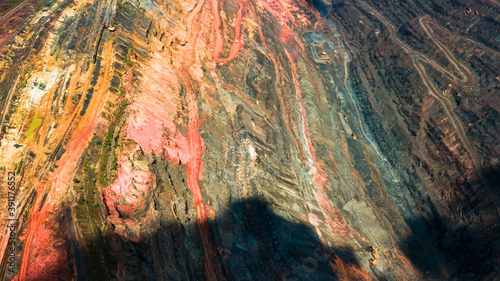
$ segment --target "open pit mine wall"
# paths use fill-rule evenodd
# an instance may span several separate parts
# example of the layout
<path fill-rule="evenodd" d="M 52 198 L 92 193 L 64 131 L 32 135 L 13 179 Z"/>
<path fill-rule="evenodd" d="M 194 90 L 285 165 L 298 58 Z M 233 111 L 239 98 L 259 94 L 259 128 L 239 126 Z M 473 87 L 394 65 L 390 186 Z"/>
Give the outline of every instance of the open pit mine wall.
<path fill-rule="evenodd" d="M 326 18 L 329 14 L 332 8 L 332 4 L 333 6 L 332 0 L 312 0 L 312 3 L 321 16 L 322 18 Z"/>
<path fill-rule="evenodd" d="M 0 147 L 2 226 L 0 275 L 7 280 L 470 280 L 494 280 L 499 257 L 498 222 L 498 102 L 498 37 L 473 31 L 498 29 L 498 7 L 492 4 L 441 2 L 421 5 L 419 1 L 379 2 L 333 1 L 330 13 L 314 7 L 317 2 L 260 0 L 218 1 L 78 1 L 47 2 L 25 1 L 14 12 L 1 15 L 0 24 L 11 23 L 11 29 L 2 29 L 0 78 L 2 139 Z M 6 219 L 18 220 L 13 228 Z"/>
<path fill-rule="evenodd" d="M 380 1 L 352 2 L 346 1 L 334 6 L 328 18 L 336 23 L 353 56 L 350 66 L 351 80 L 367 125 L 373 133 L 373 137 L 388 160 L 399 171 L 400 182 L 408 187 L 418 219 L 404 218 L 412 231 L 444 253 L 449 260 L 461 265 L 459 280 L 494 280 L 499 275 L 478 274 L 482 271 L 491 272 L 498 261 L 500 244 L 495 234 L 498 230 L 499 160 L 500 149 L 498 140 L 499 130 L 500 90 L 498 77 L 500 73 L 500 47 L 499 20 L 490 20 L 498 14 L 499 6 L 493 3 L 489 5 L 459 1 L 431 1 L 426 4 L 409 1 Z M 420 253 L 409 243 L 410 259 L 424 268 L 435 266 L 425 250 Z M 393 201 L 403 216 L 406 208 L 402 207 L 403 200 Z"/>

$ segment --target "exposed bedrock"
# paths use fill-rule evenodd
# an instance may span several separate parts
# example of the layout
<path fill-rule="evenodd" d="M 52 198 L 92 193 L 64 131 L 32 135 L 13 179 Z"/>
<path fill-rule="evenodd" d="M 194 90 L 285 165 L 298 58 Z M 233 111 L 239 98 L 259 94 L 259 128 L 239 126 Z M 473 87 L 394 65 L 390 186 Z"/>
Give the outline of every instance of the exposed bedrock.
<path fill-rule="evenodd" d="M 499 6 L 493 1 L 376 1 L 206 0 L 174 1 L 74 0 L 58 2 L 27 1 L 9 4 L 10 9 L 0 14 L 0 174 L 0 233 L 1 277 L 7 280 L 498 280 L 500 253 L 500 179 L 500 99 Z"/>
<path fill-rule="evenodd" d="M 322 18 L 326 18 L 329 14 L 332 8 L 332 7 L 334 0 L 312 0 L 312 2 L 314 6 L 318 11 L 320 14 Z"/>

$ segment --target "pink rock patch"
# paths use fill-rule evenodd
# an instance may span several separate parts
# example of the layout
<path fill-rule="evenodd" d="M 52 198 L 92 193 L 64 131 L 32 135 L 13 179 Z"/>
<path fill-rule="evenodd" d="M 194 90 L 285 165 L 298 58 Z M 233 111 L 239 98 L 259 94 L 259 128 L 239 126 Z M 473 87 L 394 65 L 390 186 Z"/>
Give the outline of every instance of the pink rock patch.
<path fill-rule="evenodd" d="M 125 129 L 127 138 L 135 141 L 145 152 L 149 153 L 153 152 L 164 157 L 174 163 L 178 162 L 187 163 L 190 158 L 187 138 L 178 130 L 175 120 L 182 120 L 182 113 L 177 109 L 182 109 L 184 100 L 178 95 L 180 87 L 177 76 L 170 70 L 166 68 L 171 68 L 168 60 L 164 58 L 159 54 L 155 54 L 155 58 L 150 65 L 143 66 L 143 71 L 144 75 L 141 80 L 141 89 L 142 93 L 133 97 L 133 104 L 129 106 L 128 110 L 130 114 Z"/>
<path fill-rule="evenodd" d="M 126 227 L 135 231 L 140 231 L 140 225 L 133 216 L 133 212 L 139 208 L 144 208 L 144 199 L 147 193 L 151 191 L 154 187 L 152 176 L 146 164 L 136 163 L 127 156 L 122 156 L 119 162 L 118 172 L 118 176 L 114 182 L 103 192 L 103 196 L 110 214 L 109 220 L 114 224 L 124 225 Z M 120 229 L 117 228 L 117 232 L 120 232 Z M 122 220 L 120 217 L 126 217 Z M 125 235 L 125 232 L 119 234 Z"/>

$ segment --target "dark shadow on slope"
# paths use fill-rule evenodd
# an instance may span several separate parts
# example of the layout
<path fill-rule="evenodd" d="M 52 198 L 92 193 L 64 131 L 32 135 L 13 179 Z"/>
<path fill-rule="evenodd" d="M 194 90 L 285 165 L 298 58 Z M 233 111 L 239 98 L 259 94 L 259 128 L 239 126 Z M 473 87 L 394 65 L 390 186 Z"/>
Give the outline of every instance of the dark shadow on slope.
<path fill-rule="evenodd" d="M 312 3 L 316 9 L 320 14 L 322 18 L 326 18 L 329 15 L 332 8 L 332 5 L 334 0 L 310 0 L 307 2 L 312 2 Z"/>
<path fill-rule="evenodd" d="M 345 263 L 353 267 L 358 267 L 355 257 L 349 249 L 334 247 L 326 247 L 322 244 L 312 226 L 301 223 L 291 222 L 275 214 L 266 202 L 258 199 L 251 199 L 247 201 L 239 201 L 232 204 L 232 211 L 224 214 L 220 221 L 213 221 L 214 225 L 218 225 L 220 230 L 227 234 L 231 228 L 232 241 L 225 241 L 218 239 L 220 244 L 231 244 L 229 259 L 222 259 L 224 266 L 232 280 L 240 280 L 249 278 L 253 280 L 280 280 L 284 278 L 291 280 L 337 280 L 338 276 L 332 269 L 331 264 Z M 235 222 L 231 227 L 226 227 L 221 224 L 227 221 Z"/>
<path fill-rule="evenodd" d="M 496 166 L 492 166 L 484 168 L 484 174 L 492 189 L 496 194 L 494 195 L 498 196 L 500 193 L 500 165 Z"/>
<path fill-rule="evenodd" d="M 360 274 L 361 270 L 351 249 L 324 246 L 314 229 L 305 223 L 292 222 L 276 214 L 267 202 L 257 199 L 234 202 L 228 210 L 210 222 L 214 235 L 214 242 L 218 258 L 223 270 L 226 280 L 338 280 L 342 277 L 354 280 L 362 279 Z M 85 263 L 81 262 L 75 266 L 86 266 L 86 268 L 77 268 L 75 275 L 84 273 L 92 280 L 205 280 L 203 247 L 200 237 L 198 227 L 193 217 L 186 225 L 175 221 L 161 223 L 150 233 L 141 233 L 141 242 L 133 242 L 110 232 L 103 233 L 102 240 L 89 243 L 94 248 L 82 247 L 79 259 L 85 258 Z M 107 258 L 103 246 L 116 249 L 112 259 Z M 104 259 L 104 266 L 98 263 Z M 112 245 L 103 245 L 113 241 Z M 156 205 L 158 209 L 165 207 Z"/>
<path fill-rule="evenodd" d="M 234 202 L 210 222 L 214 236 L 213 242 L 216 250 L 217 261 L 221 266 L 226 280 L 363 280 L 360 267 L 352 249 L 323 245 L 314 228 L 307 224 L 287 218 L 287 210 L 280 210 L 263 200 L 254 198 Z M 72 251 L 70 263 L 75 265 L 74 275 L 62 280 L 205 280 L 203 248 L 194 210 L 179 206 L 172 208 L 171 201 L 154 196 L 147 203 L 161 213 L 159 222 L 150 224 L 150 228 L 141 233 L 134 234 L 131 229 L 126 232 L 137 240 L 122 237 L 109 230 L 98 229 L 98 238 L 90 241 L 83 239 L 70 239 Z M 431 220 L 422 219 L 408 222 L 414 233 L 400 243 L 400 248 L 410 261 L 422 274 L 423 280 L 494 280 L 498 275 L 498 229 L 491 228 L 487 219 L 468 226 L 447 226 L 441 217 Z M 384 280 L 384 273 L 373 268 L 372 274 L 379 280 Z M 88 227 L 80 222 L 79 231 L 88 231 Z M 134 213 L 144 220 L 146 211 Z M 173 211 L 178 219 L 168 220 Z M 188 207 L 193 202 L 185 201 Z M 130 219 L 124 214 L 123 219 Z M 115 230 L 124 226 L 116 226 Z"/>
<path fill-rule="evenodd" d="M 450 223 L 446 223 L 444 218 L 439 217 L 432 220 L 426 219 L 415 220 L 407 222 L 414 233 L 400 243 L 401 249 L 411 262 L 414 267 L 420 271 L 425 279 L 438 280 L 499 280 L 492 276 L 500 277 L 498 273 L 500 238 L 498 232 L 497 219 L 490 221 L 471 220 L 460 225 L 454 225 Z M 496 212 L 491 205 L 489 210 L 482 210 L 486 212 Z M 492 218 L 497 216 L 487 216 Z"/>
<path fill-rule="evenodd" d="M 500 221 L 498 208 L 500 199 L 498 185 L 500 171 L 499 167 L 488 167 L 484 172 L 485 176 L 489 182 L 490 190 L 478 179 L 465 184 L 461 189 L 468 190 L 468 197 L 459 199 L 453 202 L 447 202 L 450 207 L 450 217 L 441 217 L 435 209 L 431 218 L 422 218 L 406 222 L 414 233 L 401 243 L 401 248 L 412 263 L 425 277 L 441 280 L 500 280 L 500 227 Z"/>

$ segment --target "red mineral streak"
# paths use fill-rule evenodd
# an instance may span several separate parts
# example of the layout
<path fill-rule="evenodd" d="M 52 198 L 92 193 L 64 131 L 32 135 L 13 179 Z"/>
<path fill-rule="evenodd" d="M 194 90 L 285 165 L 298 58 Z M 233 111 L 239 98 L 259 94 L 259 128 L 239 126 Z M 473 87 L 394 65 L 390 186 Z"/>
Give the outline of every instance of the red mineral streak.
<path fill-rule="evenodd" d="M 342 214 L 338 211 L 331 208 L 329 201 L 323 197 L 323 195 L 317 192 L 314 192 L 314 195 L 325 217 L 327 223 L 333 232 L 343 238 L 347 240 L 351 239 L 349 227 L 345 221 Z M 333 241 L 336 241 L 335 237 Z"/>
<path fill-rule="evenodd" d="M 293 59 L 290 53 L 284 49 L 290 61 L 290 65 L 292 69 L 292 76 L 296 94 L 297 98 L 297 105 L 301 114 L 302 124 L 302 134 L 311 158 L 315 166 L 311 169 L 311 173 L 313 173 L 313 180 L 322 193 L 324 193 L 324 187 L 326 183 L 326 177 L 316 159 L 315 151 L 312 145 L 309 134 L 308 129 L 308 125 L 306 119 L 306 112 L 303 106 L 302 101 L 302 94 L 300 88 L 300 84 L 297 78 L 297 72 L 295 64 Z"/>
<path fill-rule="evenodd" d="M 58 266 L 56 257 L 64 256 L 64 253 L 57 253 L 63 249 L 53 247 L 55 241 L 50 239 L 52 232 L 46 228 L 42 227 L 43 221 L 47 220 L 54 211 L 57 206 L 57 201 L 63 194 L 71 177 L 79 156 L 83 151 L 90 137 L 92 129 L 97 123 L 97 118 L 93 118 L 82 128 L 77 128 L 70 142 L 69 147 L 63 158 L 59 163 L 59 167 L 54 174 L 53 178 L 52 185 L 42 208 L 40 209 L 44 192 L 40 192 L 33 209 L 26 236 L 27 237 L 24 250 L 24 257 L 22 261 L 19 273 L 19 280 L 34 280 L 38 279 L 38 272 L 27 264 L 37 264 L 44 268 L 49 268 Z M 44 190 L 44 184 L 38 187 L 40 191 Z M 41 249 L 53 249 L 49 251 L 41 251 Z"/>
<path fill-rule="evenodd" d="M 233 93 L 243 101 L 249 105 L 259 110 L 264 113 L 269 114 L 271 112 L 264 107 L 257 104 L 250 99 L 247 95 L 243 93 L 239 90 L 237 88 L 233 88 Z"/>
<path fill-rule="evenodd" d="M 218 4 L 218 0 L 211 0 L 213 17 L 214 21 L 215 43 L 212 59 L 214 63 L 218 61 L 223 62 L 228 62 L 235 58 L 238 54 L 242 47 L 241 32 L 241 22 L 243 13 L 244 5 L 245 0 L 238 0 L 239 7 L 235 24 L 235 35 L 232 47 L 231 48 L 229 56 L 226 58 L 219 58 L 222 51 L 224 42 L 223 40 L 222 27 L 222 23 L 220 18 Z"/>
<path fill-rule="evenodd" d="M 42 201 L 45 194 L 45 184 L 40 184 L 33 179 L 32 183 L 38 191 L 29 221 L 26 233 L 26 240 L 19 272 L 16 276 L 20 280 L 37 280 L 40 272 L 34 271 L 30 264 L 39 264 L 43 267 L 48 269 L 57 266 L 55 258 L 53 263 L 49 263 L 51 257 L 64 256 L 56 251 L 64 251 L 59 247 L 55 246 L 55 240 L 51 239 L 52 235 L 46 234 L 41 231 L 42 225 L 44 221 L 49 219 L 50 215 L 54 213 L 63 197 L 67 192 L 68 184 L 78 163 L 78 159 L 83 152 L 92 134 L 92 132 L 100 120 L 100 114 L 108 96 L 106 90 L 99 90 L 89 104 L 86 113 L 78 122 L 68 142 L 66 152 L 58 162 L 58 168 L 51 176 L 52 182 L 43 205 Z M 103 62 L 105 74 L 101 81 L 109 81 L 109 67 L 111 64 L 112 50 L 109 43 L 107 44 L 104 51 L 107 59 Z M 42 252 L 38 249 L 53 249 L 53 252 Z M 74 124 L 70 122 L 66 126 L 70 127 Z M 73 114 L 78 114 L 78 109 Z M 44 241 L 45 245 L 39 242 Z"/>
<path fill-rule="evenodd" d="M 53 236 L 55 231 L 58 229 L 68 229 L 65 224 L 54 227 L 56 222 L 52 222 L 49 226 L 49 221 L 44 220 L 41 223 L 36 236 L 36 243 L 33 243 L 31 250 L 32 253 L 30 257 L 31 260 L 36 260 L 36 262 L 30 262 L 29 270 L 26 274 L 25 280 L 54 280 L 54 276 L 60 276 L 60 273 L 63 269 L 68 267 L 68 252 L 66 252 L 67 248 L 63 247 L 64 241 Z M 21 276 L 17 275 L 13 280 L 21 280 Z"/>
<path fill-rule="evenodd" d="M 301 159 L 305 159 L 305 155 L 302 147 L 299 143 L 294 133 L 294 131 L 290 123 L 292 116 L 290 113 L 290 109 L 286 101 L 287 93 L 285 90 L 278 86 L 278 83 L 275 83 L 274 87 L 276 91 L 280 105 L 280 111 L 284 125 L 290 137 L 291 137 L 295 147 L 298 151 Z M 269 49 L 266 42 L 265 37 L 263 34 L 261 26 L 257 26 L 261 43 L 263 48 L 267 51 L 270 59 L 272 60 L 275 67 L 275 71 L 276 77 L 280 77 L 280 72 L 282 69 L 279 60 L 277 60 L 275 56 Z M 252 4 L 248 7 L 252 17 L 257 17 L 256 14 L 257 14 Z M 234 91 L 238 96 L 244 100 L 249 100 L 241 96 L 246 96 L 237 92 L 239 91 Z M 250 105 L 254 106 L 251 102 Z"/>
<path fill-rule="evenodd" d="M 126 137 L 135 141 L 145 152 L 149 153 L 153 152 L 158 155 L 162 155 L 174 163 L 182 162 L 186 164 L 190 157 L 187 138 L 178 130 L 174 117 L 181 113 L 177 111 L 184 105 L 179 104 L 183 101 L 175 90 L 180 88 L 177 76 L 170 70 L 166 70 L 162 66 L 170 66 L 168 59 L 163 57 L 159 54 L 155 54 L 151 64 L 144 69 L 144 73 L 149 73 L 142 78 L 142 94 L 134 97 L 134 101 L 129 107 L 130 116 L 127 120 L 126 131 Z"/>
<path fill-rule="evenodd" d="M 259 3 L 269 12 L 273 15 L 282 26 L 282 29 L 280 33 L 280 40 L 285 43 L 289 44 L 292 49 L 296 49 L 296 45 L 303 46 L 303 44 L 296 33 L 291 30 L 303 24 L 310 25 L 311 23 L 307 18 L 302 15 L 302 11 L 298 8 L 296 4 L 291 1 L 285 0 L 260 0 Z M 315 10 L 314 13 L 318 13 Z"/>
<path fill-rule="evenodd" d="M 171 65 L 168 57 L 164 57 L 159 54 L 154 54 L 150 63 L 145 64 L 143 71 L 144 76 L 141 82 L 141 95 L 134 96 L 134 102 L 130 107 L 130 116 L 126 129 L 127 137 L 137 142 L 144 151 L 162 155 L 172 162 L 186 164 L 187 184 L 192 193 L 205 256 L 205 270 L 206 278 L 210 280 L 221 280 L 223 276 L 215 261 L 217 257 L 215 250 L 207 213 L 199 185 L 199 181 L 203 167 L 201 159 L 204 149 L 203 141 L 198 130 L 202 123 L 198 118 L 197 94 L 203 94 L 206 90 L 202 83 L 203 75 L 201 64 L 194 59 L 198 49 L 205 48 L 206 42 L 198 35 L 204 30 L 195 23 L 206 1 L 199 1 L 191 14 L 186 18 L 185 23 L 188 27 L 187 41 L 192 43 L 187 46 L 178 50 L 176 65 Z M 177 128 L 183 125 L 186 113 L 189 120 L 187 125 L 185 137 Z M 185 96 L 181 97 L 179 93 L 182 85 L 185 90 Z M 215 46 L 220 49 L 220 37 Z M 215 18 L 218 19 L 218 11 L 214 9 Z M 121 192 L 117 186 L 112 186 L 117 192 Z M 114 198 L 110 197 L 110 201 L 113 205 Z M 217 3 L 211 3 L 217 7 Z"/>
<path fill-rule="evenodd" d="M 143 171 L 134 169 L 133 164 L 127 156 L 122 156 L 119 163 L 118 172 L 118 176 L 114 182 L 102 193 L 110 213 L 110 219 L 113 224 L 121 223 L 133 228 L 134 220 L 127 220 L 120 219 L 120 215 L 125 218 L 130 217 L 135 210 L 144 206 L 144 196 L 153 188 L 151 171 Z"/>
<path fill-rule="evenodd" d="M 401 253 L 399 251 L 397 248 L 393 248 L 394 252 L 394 253 L 403 263 L 407 270 L 411 271 L 415 274 L 414 275 L 418 276 L 419 279 L 423 278 L 423 277 L 422 273 L 417 270 L 413 267 L 411 262 L 408 259 L 408 258 Z"/>
<path fill-rule="evenodd" d="M 195 8 L 189 15 L 186 19 L 185 21 L 188 29 L 187 38 L 186 36 L 187 41 L 192 41 L 192 31 L 194 26 L 194 22 L 204 5 L 206 1 L 207 0 L 199 0 L 197 3 Z"/>
<path fill-rule="evenodd" d="M 241 21 L 242 19 L 245 0 L 238 0 L 239 10 L 238 8 L 237 14 L 237 18 L 235 24 L 235 35 L 232 47 L 231 48 L 229 56 L 226 58 L 220 58 L 218 59 L 222 62 L 228 62 L 232 60 L 238 55 L 240 51 L 243 47 L 243 42 L 241 34 Z"/>
<path fill-rule="evenodd" d="M 181 81 L 186 90 L 186 97 L 189 114 L 188 112 L 189 122 L 186 128 L 186 134 L 188 145 L 188 151 L 190 156 L 186 163 L 187 184 L 192 193 L 197 216 L 197 220 L 205 256 L 205 275 L 208 280 L 220 280 L 224 278 L 220 266 L 216 262 L 217 258 L 217 254 L 213 244 L 213 239 L 211 231 L 207 212 L 199 185 L 199 181 L 203 167 L 201 159 L 204 149 L 203 140 L 198 129 L 202 125 L 202 121 L 198 119 L 198 103 L 197 93 L 203 93 L 206 89 L 201 82 L 203 76 L 200 63 L 193 60 L 193 56 L 187 56 L 186 59 L 177 70 Z M 212 0 L 212 11 L 214 14 L 214 21 L 219 21 L 218 27 L 220 25 L 220 19 L 218 15 L 217 4 Z M 188 18 L 189 24 L 194 24 L 195 15 L 201 11 L 196 9 Z M 198 41 L 198 34 L 190 34 L 190 41 Z M 216 40 L 216 49 L 220 48 L 220 38 Z"/>
<path fill-rule="evenodd" d="M 47 249 L 52 247 L 54 241 L 50 240 L 51 235 L 41 230 L 42 221 L 46 220 L 54 211 L 57 206 L 56 202 L 63 194 L 67 187 L 67 183 L 70 180 L 78 158 L 82 153 L 91 135 L 92 130 L 97 124 L 99 114 L 95 111 L 87 122 L 80 122 L 83 126 L 76 129 L 69 143 L 67 151 L 59 163 L 59 167 L 53 175 L 52 185 L 45 201 L 46 202 L 40 210 L 43 192 L 40 192 L 38 196 L 32 212 L 32 216 L 28 225 L 26 244 L 24 251 L 25 257 L 22 261 L 19 276 L 19 280 L 31 280 L 37 276 L 35 271 L 33 271 L 33 267 L 29 267 L 29 275 L 28 272 L 28 263 L 33 264 L 39 264 L 45 267 L 55 266 L 50 264 L 51 259 L 50 256 L 57 256 L 58 254 L 56 249 L 47 256 L 47 252 L 41 252 L 36 249 Z M 45 242 L 42 247 L 38 247 L 42 243 L 41 241 Z M 39 190 L 44 191 L 43 184 Z M 32 246 L 37 244 L 37 247 Z"/>
<path fill-rule="evenodd" d="M 323 238 L 322 234 L 318 227 L 321 221 L 318 219 L 316 215 L 310 212 L 308 212 L 308 217 L 306 221 L 308 221 L 315 229 L 317 234 L 320 239 L 320 240 L 324 245 L 325 243 L 325 242 Z"/>
<path fill-rule="evenodd" d="M 352 175 L 359 180 L 361 180 L 358 175 L 353 171 L 355 170 L 351 170 Z"/>
<path fill-rule="evenodd" d="M 296 137 L 293 129 L 290 123 L 292 118 L 290 112 L 290 108 L 287 103 L 286 99 L 288 95 L 286 91 L 275 84 L 275 89 L 278 96 L 279 101 L 282 120 L 286 129 L 291 137 L 294 144 L 299 153 L 301 159 L 305 159 L 305 155 L 302 147 Z M 279 62 L 271 52 L 269 52 L 269 56 L 273 62 L 275 66 L 275 71 L 276 77 L 280 77 L 280 70 L 281 66 L 280 66 Z M 264 43 L 265 46 L 265 40 Z"/>
<path fill-rule="evenodd" d="M 324 187 L 326 183 L 326 177 L 321 168 L 316 158 L 315 152 L 311 142 L 308 130 L 308 125 L 306 119 L 306 112 L 302 102 L 302 95 L 296 73 L 296 68 L 292 55 L 285 50 L 286 53 L 289 59 L 292 70 L 292 76 L 295 88 L 297 99 L 297 105 L 300 111 L 302 119 L 302 135 L 314 166 L 310 169 L 310 173 L 313 178 L 313 181 L 320 192 L 314 192 L 315 197 L 319 205 L 328 224 L 333 232 L 348 240 L 351 238 L 349 234 L 349 227 L 345 222 L 341 213 L 332 209 L 327 198 Z"/>
<path fill-rule="evenodd" d="M 282 42 L 287 43 L 291 43 L 290 40 L 292 37 L 292 30 L 286 25 L 284 25 L 279 35 L 279 38 Z"/>
<path fill-rule="evenodd" d="M 330 169 L 330 172 L 334 174 L 335 174 L 335 171 L 338 167 L 335 161 L 331 152 L 328 152 L 328 156 L 330 161 L 329 161 L 331 165 L 332 169 Z"/>
<path fill-rule="evenodd" d="M 241 34 L 241 22 L 243 14 L 244 4 L 245 0 L 238 0 L 239 8 L 237 12 L 237 16 L 235 24 L 235 33 L 232 47 L 231 47 L 229 56 L 226 58 L 221 58 L 220 55 L 223 49 L 224 42 L 223 37 L 222 23 L 220 17 L 219 13 L 218 0 L 211 0 L 211 5 L 213 17 L 213 24 L 215 36 L 215 43 L 213 52 L 212 57 L 212 62 L 210 66 L 210 70 L 211 76 L 215 79 L 219 78 L 216 73 L 216 63 L 219 62 L 224 63 L 229 62 L 235 58 L 243 47 L 243 42 Z"/>
<path fill-rule="evenodd" d="M 357 280 L 376 280 L 370 274 L 353 261 L 345 261 L 340 258 L 335 252 L 333 255 L 335 257 L 331 257 L 328 255 L 325 256 L 330 260 L 330 264 L 333 270 L 337 275 L 338 280 L 346 281 Z"/>
<path fill-rule="evenodd" d="M 199 228 L 205 256 L 205 273 L 208 280 L 219 280 L 222 276 L 219 269 L 215 263 L 217 256 L 213 243 L 213 239 L 208 218 L 208 214 L 205 207 L 199 184 L 200 175 L 203 168 L 201 158 L 205 148 L 198 128 L 202 125 L 202 121 L 198 119 L 198 109 L 197 100 L 190 76 L 185 69 L 181 69 L 181 79 L 186 88 L 186 92 L 189 108 L 189 123 L 186 129 L 186 134 L 189 146 L 189 151 L 191 156 L 189 160 L 186 164 L 187 184 L 193 195 L 193 199 L 195 206 L 197 217 L 197 221 Z"/>
<path fill-rule="evenodd" d="M 282 1 L 276 0 L 262 0 L 258 2 L 269 11 L 278 21 L 278 22 L 283 23 L 288 22 L 291 17 L 287 10 L 282 3 Z"/>

